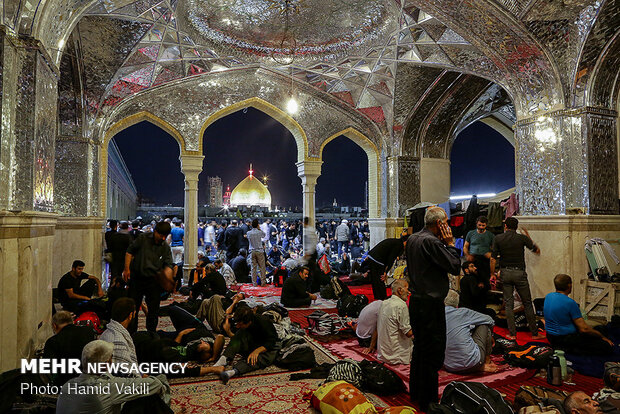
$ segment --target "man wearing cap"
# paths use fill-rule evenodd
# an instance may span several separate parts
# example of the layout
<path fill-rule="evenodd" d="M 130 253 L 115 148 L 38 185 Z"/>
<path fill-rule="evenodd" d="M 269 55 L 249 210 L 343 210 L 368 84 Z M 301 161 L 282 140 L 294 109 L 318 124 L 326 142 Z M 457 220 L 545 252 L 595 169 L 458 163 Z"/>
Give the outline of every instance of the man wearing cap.
<path fill-rule="evenodd" d="M 516 329 L 513 305 L 514 300 L 513 291 L 516 290 L 522 300 L 528 325 L 533 339 L 539 339 L 543 337 L 538 335 L 538 329 L 532 303 L 531 294 L 525 266 L 524 250 L 525 246 L 536 255 L 540 255 L 540 249 L 531 239 L 526 229 L 521 227 L 522 234 L 517 232 L 518 226 L 518 219 L 509 216 L 504 222 L 504 233 L 496 236 L 492 246 L 492 255 L 495 260 L 499 257 L 500 277 L 502 283 L 509 334 L 508 339 L 516 339 Z M 491 260 L 491 272 L 495 275 L 495 262 Z"/>

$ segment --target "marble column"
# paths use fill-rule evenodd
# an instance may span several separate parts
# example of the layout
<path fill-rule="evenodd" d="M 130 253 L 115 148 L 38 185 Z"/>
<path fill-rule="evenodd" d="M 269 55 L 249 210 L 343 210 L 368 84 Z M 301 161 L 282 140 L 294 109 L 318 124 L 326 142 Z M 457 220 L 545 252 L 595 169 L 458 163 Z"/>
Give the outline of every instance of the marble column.
<path fill-rule="evenodd" d="M 185 177 L 184 217 L 185 228 L 184 245 L 184 279 L 187 280 L 190 271 L 197 261 L 198 243 L 197 234 L 198 212 L 198 177 L 202 170 L 204 155 L 181 155 L 180 158 L 182 171 Z"/>
<path fill-rule="evenodd" d="M 387 158 L 388 168 L 388 217 L 403 217 L 407 209 L 420 202 L 420 178 L 421 174 L 420 167 L 420 159 L 415 157 L 405 156 L 393 156 Z"/>
<path fill-rule="evenodd" d="M 450 160 L 441 158 L 422 158 L 420 162 L 420 200 L 426 202 L 438 204 L 443 203 L 449 200 L 450 192 Z"/>
<path fill-rule="evenodd" d="M 321 172 L 322 161 L 318 160 L 306 160 L 296 163 L 298 171 L 298 175 L 301 179 L 302 183 L 303 199 L 303 213 L 304 217 L 309 217 L 309 226 L 315 226 L 315 189 L 317 180 Z"/>
<path fill-rule="evenodd" d="M 516 183 L 520 201 L 521 215 L 559 215 L 569 213 L 600 214 L 618 214 L 618 167 L 616 126 L 617 120 L 617 112 L 600 108 L 585 107 L 551 112 L 532 118 L 518 120 L 516 126 Z"/>

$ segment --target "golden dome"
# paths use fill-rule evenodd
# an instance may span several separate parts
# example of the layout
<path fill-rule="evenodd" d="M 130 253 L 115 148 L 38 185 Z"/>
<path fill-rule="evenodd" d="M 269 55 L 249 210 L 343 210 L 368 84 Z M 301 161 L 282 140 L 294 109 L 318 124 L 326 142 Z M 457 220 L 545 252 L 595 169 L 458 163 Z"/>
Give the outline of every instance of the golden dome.
<path fill-rule="evenodd" d="M 230 201 L 230 206 L 238 206 L 242 205 L 247 206 L 258 206 L 271 208 L 271 195 L 266 186 L 261 183 L 259 179 L 250 174 L 234 188 L 231 194 Z"/>

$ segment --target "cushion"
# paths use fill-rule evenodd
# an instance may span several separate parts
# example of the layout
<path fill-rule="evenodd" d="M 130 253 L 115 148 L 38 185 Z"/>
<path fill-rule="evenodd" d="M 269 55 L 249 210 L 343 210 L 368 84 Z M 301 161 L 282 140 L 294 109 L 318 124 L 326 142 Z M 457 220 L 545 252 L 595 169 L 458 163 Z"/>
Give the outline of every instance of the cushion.
<path fill-rule="evenodd" d="M 312 406 L 324 414 L 365 414 L 378 413 L 374 407 L 363 394 L 363 393 L 354 386 L 344 381 L 334 381 L 325 383 L 314 392 L 311 399 Z"/>

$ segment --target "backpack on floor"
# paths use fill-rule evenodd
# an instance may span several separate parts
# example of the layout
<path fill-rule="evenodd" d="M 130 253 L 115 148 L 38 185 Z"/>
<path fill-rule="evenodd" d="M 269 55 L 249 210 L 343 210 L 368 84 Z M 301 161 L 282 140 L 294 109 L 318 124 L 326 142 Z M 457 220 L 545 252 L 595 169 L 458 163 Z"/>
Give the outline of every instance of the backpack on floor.
<path fill-rule="evenodd" d="M 515 414 L 510 405 L 505 401 L 498 391 L 492 389 L 481 383 L 455 381 L 448 384 L 444 390 L 441 400 L 441 405 L 449 408 L 456 414 Z"/>
<path fill-rule="evenodd" d="M 360 364 L 356 361 L 347 358 L 339 361 L 331 368 L 325 383 L 336 381 L 344 381 L 355 386 L 357 388 L 361 388 L 363 383 L 363 372 Z"/>
<path fill-rule="evenodd" d="M 320 310 L 316 310 L 311 314 L 306 316 L 308 323 L 308 328 L 309 334 L 318 335 L 332 335 L 336 334 L 345 327 L 344 324 L 338 315 L 330 314 Z"/>
<path fill-rule="evenodd" d="M 568 394 L 564 391 L 538 386 L 521 386 L 515 395 L 514 402 L 515 409 L 519 409 L 524 407 L 533 406 L 545 407 L 548 406 L 557 406 L 562 404 L 567 395 Z"/>
<path fill-rule="evenodd" d="M 363 389 L 381 396 L 398 394 L 406 391 L 406 389 L 402 379 L 393 371 L 385 366 L 384 364 L 367 360 L 363 360 L 359 363 L 363 373 L 364 382 Z"/>
<path fill-rule="evenodd" d="M 493 334 L 495 341 L 492 351 L 492 354 L 497 355 L 503 355 L 513 350 L 519 346 L 516 340 L 510 340 L 499 335 Z"/>
<path fill-rule="evenodd" d="M 336 297 L 339 298 L 349 295 L 351 295 L 351 292 L 347 285 L 341 281 L 338 277 L 335 276 L 330 279 L 330 285 Z"/>
<path fill-rule="evenodd" d="M 369 302 L 368 298 L 362 294 L 360 295 L 346 295 L 340 298 L 337 303 L 338 314 L 342 317 L 348 317 L 357 318 L 361 312 L 361 311 Z"/>
<path fill-rule="evenodd" d="M 312 348 L 308 343 L 304 342 L 305 343 L 295 343 L 281 350 L 275 362 L 275 365 L 281 368 L 287 369 L 291 371 L 297 371 L 311 368 L 316 366 L 316 361 L 315 354 Z"/>
<path fill-rule="evenodd" d="M 517 347 L 507 353 L 505 357 L 506 362 L 513 366 L 534 369 L 538 369 L 547 367 L 550 357 L 553 355 L 554 351 L 550 346 L 541 345 L 540 343 L 529 343 L 522 346 Z"/>
<path fill-rule="evenodd" d="M 99 317 L 96 312 L 90 311 L 86 311 L 88 312 L 84 312 L 80 315 L 74 320 L 74 324 L 78 326 L 87 326 L 91 328 L 98 335 L 103 334 L 104 328 Z"/>
<path fill-rule="evenodd" d="M 620 393 L 620 363 L 616 362 L 605 362 L 604 367 L 604 382 L 606 386 Z"/>

